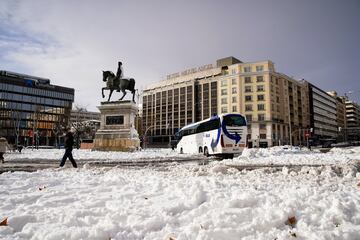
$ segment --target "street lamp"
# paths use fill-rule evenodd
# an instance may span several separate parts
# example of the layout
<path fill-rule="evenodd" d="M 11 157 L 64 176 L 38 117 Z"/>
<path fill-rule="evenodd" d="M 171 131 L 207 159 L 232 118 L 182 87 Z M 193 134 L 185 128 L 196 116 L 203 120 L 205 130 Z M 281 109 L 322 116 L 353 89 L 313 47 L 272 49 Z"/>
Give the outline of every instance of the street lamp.
<path fill-rule="evenodd" d="M 144 134 L 143 139 L 144 137 L 143 142 L 144 140 L 144 150 L 146 147 L 146 135 L 148 131 L 152 128 L 153 128 L 153 126 L 149 126 L 145 131 Z"/>
<path fill-rule="evenodd" d="M 169 145 L 171 148 L 171 131 L 169 127 L 170 127 L 170 123 L 168 122 L 167 121 L 166 127 L 169 138 Z"/>
<path fill-rule="evenodd" d="M 290 91 L 288 86 L 288 101 L 289 103 L 288 108 L 289 124 L 289 128 L 290 142 L 290 146 L 292 146 L 292 133 L 291 122 L 291 118 L 290 103 Z"/>

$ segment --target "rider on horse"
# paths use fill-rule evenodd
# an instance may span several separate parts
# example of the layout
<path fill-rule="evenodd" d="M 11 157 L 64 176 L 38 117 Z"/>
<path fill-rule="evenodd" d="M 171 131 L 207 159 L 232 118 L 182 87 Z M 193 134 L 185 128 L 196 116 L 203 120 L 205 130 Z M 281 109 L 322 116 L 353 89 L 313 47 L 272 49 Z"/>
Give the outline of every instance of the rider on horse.
<path fill-rule="evenodd" d="M 122 62 L 118 62 L 118 67 L 116 75 L 116 79 L 114 80 L 118 83 L 119 82 L 121 81 L 119 80 L 123 78 L 123 73 Z M 115 91 L 120 92 L 120 88 Z M 117 85 L 119 84 L 115 84 Z"/>
<path fill-rule="evenodd" d="M 118 92 L 123 92 L 123 96 L 118 100 L 122 100 L 125 97 L 126 93 L 125 89 L 129 91 L 133 94 L 132 101 L 135 102 L 135 93 L 137 89 L 135 89 L 135 79 L 131 78 L 124 78 L 123 75 L 122 62 L 118 62 L 118 68 L 116 76 L 113 72 L 109 71 L 103 71 L 103 82 L 106 82 L 106 87 L 102 88 L 102 95 L 103 99 L 105 97 L 104 92 L 104 90 L 110 90 L 108 101 L 109 102 L 113 91 L 115 90 Z"/>

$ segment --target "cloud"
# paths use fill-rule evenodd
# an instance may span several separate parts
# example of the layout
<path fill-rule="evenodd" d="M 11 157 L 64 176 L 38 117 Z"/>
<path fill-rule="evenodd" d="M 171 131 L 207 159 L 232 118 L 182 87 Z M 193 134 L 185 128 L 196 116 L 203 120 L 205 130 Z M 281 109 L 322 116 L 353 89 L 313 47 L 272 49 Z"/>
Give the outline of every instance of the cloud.
<path fill-rule="evenodd" d="M 0 9 L 1 19 L 7 19 L 1 24 L 10 30 L 3 31 L 0 40 L 0 48 L 3 58 L 31 70 L 30 74 L 50 78 L 54 84 L 76 88 L 75 101 L 81 105 L 88 106 L 93 110 L 100 101 L 100 89 L 103 84 L 101 80 L 101 69 L 108 68 L 116 71 L 117 59 L 122 51 L 111 39 L 112 33 L 105 30 L 103 25 L 96 24 L 95 17 L 101 17 L 97 11 L 101 10 L 97 7 L 88 8 L 85 1 L 78 5 L 56 1 L 23 1 L 16 4 L 7 1 L 8 6 Z"/>
<path fill-rule="evenodd" d="M 123 61 L 125 76 L 134 77 L 138 88 L 145 88 L 149 83 L 160 80 L 168 74 L 197 66 L 215 62 L 216 59 L 232 55 L 244 61 L 254 61 L 266 59 L 273 60 L 278 68 L 286 74 L 300 78 L 305 77 L 313 82 L 325 83 L 323 87 L 328 87 L 326 81 L 330 76 L 325 74 L 320 76 L 317 70 L 329 64 L 327 59 L 335 59 L 339 54 L 353 52 L 353 59 L 359 59 L 359 51 L 350 50 L 356 45 L 354 42 L 359 31 L 352 33 L 355 37 L 349 38 L 343 27 L 349 25 L 345 18 L 336 19 L 333 14 L 357 16 L 350 12 L 341 5 L 335 9 L 332 3 L 326 5 L 324 16 L 319 20 L 318 6 L 293 4 L 282 3 L 280 8 L 272 8 L 274 4 L 267 1 L 225 1 L 224 3 L 195 1 L 114 1 L 80 0 L 76 1 L 64 0 L 60 1 L 54 0 L 20 1 L 2 0 L 0 7 L 0 56 L 1 66 L 13 71 L 28 71 L 24 73 L 50 78 L 53 84 L 71 87 L 76 89 L 75 102 L 92 110 L 102 101 L 100 90 L 104 85 L 102 81 L 101 70 L 110 70 L 115 71 L 119 60 Z M 345 51 L 336 46 L 343 42 L 349 47 Z M 337 89 L 335 83 L 329 87 Z M 113 99 L 121 97 L 116 93 Z M 343 69 L 349 70 L 345 63 Z"/>

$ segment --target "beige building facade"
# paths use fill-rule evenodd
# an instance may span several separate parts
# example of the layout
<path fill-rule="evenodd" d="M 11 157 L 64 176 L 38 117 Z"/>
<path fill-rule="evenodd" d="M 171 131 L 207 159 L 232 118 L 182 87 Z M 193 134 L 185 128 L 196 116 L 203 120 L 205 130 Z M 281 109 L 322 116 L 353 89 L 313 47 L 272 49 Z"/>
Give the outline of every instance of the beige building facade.
<path fill-rule="evenodd" d="M 337 126 L 339 131 L 340 131 L 347 128 L 346 108 L 345 99 L 342 97 L 338 96 L 337 92 L 335 91 L 328 91 L 330 92 L 326 92 L 334 98 L 336 99 L 336 106 L 337 114 L 336 112 Z"/>
<path fill-rule="evenodd" d="M 159 144 L 168 143 L 174 134 L 182 127 L 188 124 L 205 119 L 215 114 L 230 113 L 240 113 L 246 116 L 248 123 L 248 146 L 261 147 L 288 144 L 304 144 L 305 139 L 303 133 L 309 126 L 309 95 L 306 85 L 283 74 L 276 72 L 273 61 L 264 61 L 245 63 L 233 57 L 218 59 L 215 65 L 211 64 L 177 73 L 168 75 L 166 79 L 156 83 L 144 90 L 143 95 L 143 126 L 148 143 Z"/>

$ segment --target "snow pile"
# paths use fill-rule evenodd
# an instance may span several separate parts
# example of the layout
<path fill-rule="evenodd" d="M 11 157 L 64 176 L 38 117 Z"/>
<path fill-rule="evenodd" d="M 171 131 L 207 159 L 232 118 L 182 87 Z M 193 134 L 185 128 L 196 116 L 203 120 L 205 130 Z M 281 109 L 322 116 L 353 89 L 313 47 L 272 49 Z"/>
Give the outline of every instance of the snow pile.
<path fill-rule="evenodd" d="M 360 155 L 360 147 L 354 147 L 350 148 L 332 148 L 330 151 L 331 153 L 336 154 L 356 154 Z"/>
<path fill-rule="evenodd" d="M 220 166 L 220 162 L 204 166 L 174 164 L 162 169 L 148 168 L 141 169 L 97 168 L 86 167 L 79 169 L 66 168 L 53 170 L 49 169 L 31 173 L 22 172 L 6 173 L 0 175 L 0 221 L 8 216 L 8 226 L 0 226 L 0 239 L 131 239 L 170 239 L 170 235 L 177 240 L 188 239 L 296 239 L 360 239 L 360 208 L 359 177 L 338 177 L 330 167 L 322 173 L 313 168 L 305 167 L 299 173 L 286 168 L 281 171 L 273 172 L 263 169 L 246 172 Z"/>
<path fill-rule="evenodd" d="M 226 163 L 239 164 L 264 165 L 274 164 L 285 165 L 336 165 L 358 164 L 360 160 L 360 147 L 346 148 L 345 149 L 335 148 L 327 153 L 325 153 L 310 151 L 306 148 L 302 149 L 296 148 L 272 147 L 274 148 L 260 148 L 244 149 L 242 155 L 232 160 L 227 160 Z"/>
<path fill-rule="evenodd" d="M 302 151 L 301 149 L 297 147 L 285 146 L 278 146 L 280 147 L 262 148 L 245 148 L 242 154 L 243 157 L 252 157 L 250 158 L 257 157 L 263 157 L 274 156 L 278 156 L 286 154 L 294 154 L 303 153 L 308 151 L 308 149 L 304 148 Z"/>

